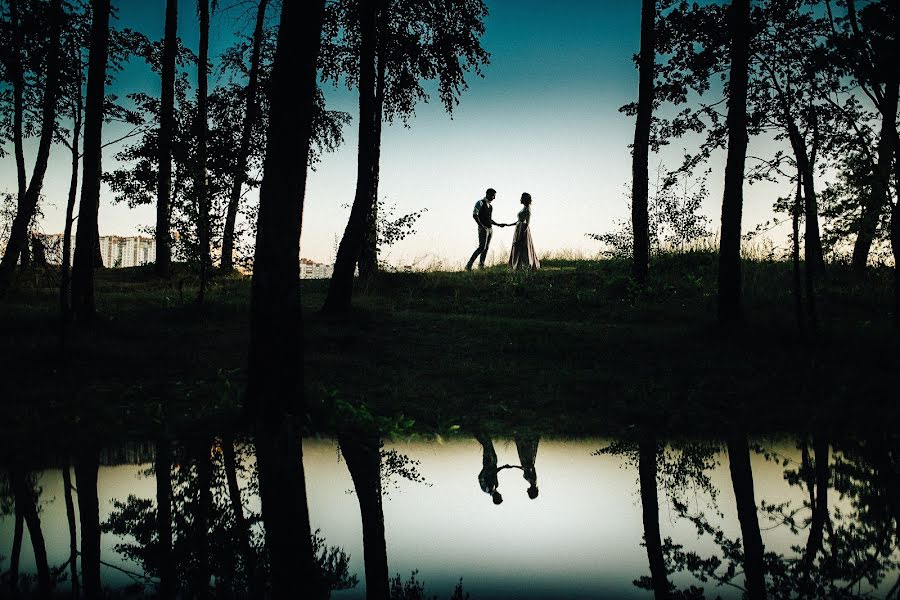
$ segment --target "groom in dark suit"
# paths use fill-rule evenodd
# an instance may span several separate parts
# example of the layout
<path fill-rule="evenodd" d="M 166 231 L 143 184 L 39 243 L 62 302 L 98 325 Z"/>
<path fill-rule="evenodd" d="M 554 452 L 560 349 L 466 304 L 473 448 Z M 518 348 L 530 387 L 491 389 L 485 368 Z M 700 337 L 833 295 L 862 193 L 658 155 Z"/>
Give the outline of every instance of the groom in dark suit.
<path fill-rule="evenodd" d="M 496 222 L 492 220 L 492 202 L 496 196 L 496 191 L 492 188 L 488 188 L 484 198 L 476 202 L 473 212 L 473 218 L 478 225 L 478 232 L 479 246 L 472 255 L 466 266 L 466 271 L 471 270 L 475 260 L 480 257 L 479 267 L 484 268 L 485 261 L 492 235 L 492 224 L 501 227 L 507 226 Z"/>

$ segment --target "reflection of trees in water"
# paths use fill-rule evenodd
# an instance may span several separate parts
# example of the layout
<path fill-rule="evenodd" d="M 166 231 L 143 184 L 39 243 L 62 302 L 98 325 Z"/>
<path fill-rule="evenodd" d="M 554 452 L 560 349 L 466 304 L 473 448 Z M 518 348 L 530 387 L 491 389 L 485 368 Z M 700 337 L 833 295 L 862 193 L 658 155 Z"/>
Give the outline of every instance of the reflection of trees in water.
<path fill-rule="evenodd" d="M 170 464 L 169 478 L 157 477 L 158 497 L 170 496 L 171 528 L 167 529 L 157 518 L 158 498 L 140 498 L 130 494 L 126 500 L 114 500 L 114 508 L 102 531 L 122 537 L 128 536 L 135 541 L 116 545 L 117 552 L 140 565 L 145 575 L 154 580 L 162 579 L 159 595 L 171 597 L 175 586 L 192 590 L 195 595 L 208 594 L 210 577 L 215 579 L 214 593 L 218 596 L 257 596 L 268 576 L 268 558 L 261 515 L 246 508 L 251 499 L 259 495 L 259 474 L 253 457 L 256 449 L 250 444 L 236 444 L 227 438 L 227 446 L 218 440 L 205 444 L 174 447 L 170 462 L 166 454 L 158 454 L 156 463 L 144 471 L 143 476 L 154 476 L 163 465 Z M 349 556 L 339 548 L 327 546 L 318 531 L 312 537 L 317 564 L 331 590 L 347 589 L 357 585 L 357 578 L 348 572 Z M 166 588 L 164 573 L 166 568 L 174 570 L 175 585 Z M 247 482 L 242 489 L 238 484 L 238 480 Z"/>
<path fill-rule="evenodd" d="M 771 503 L 760 497 L 758 515 L 766 520 L 763 530 L 783 528 L 797 539 L 788 553 L 766 550 L 761 558 L 751 559 L 745 541 L 753 526 L 742 522 L 742 538 L 731 538 L 701 511 L 691 512 L 685 504 L 673 503 L 677 516 L 693 524 L 698 534 L 712 540 L 719 550 L 707 558 L 666 538 L 662 548 L 667 573 L 686 572 L 702 582 L 741 589 L 750 597 L 791 598 L 872 598 L 877 589 L 890 583 L 886 578 L 897 575 L 900 565 L 898 553 L 898 474 L 900 463 L 896 440 L 880 437 L 873 440 L 841 442 L 830 461 L 829 442 L 824 436 L 816 435 L 797 441 L 801 456 L 799 463 L 762 446 L 755 446 L 755 451 L 783 465 L 785 481 L 804 490 L 803 502 Z M 732 440 L 728 448 L 738 473 L 732 472 L 739 513 L 748 509 L 747 484 L 753 482 L 748 460 L 740 460 L 740 441 Z M 831 509 L 828 504 L 829 485 L 843 500 Z M 764 581 L 764 589 L 751 588 L 747 582 L 753 573 Z M 896 597 L 900 584 L 898 580 L 883 597 Z"/>
<path fill-rule="evenodd" d="M 661 539 L 659 520 L 659 508 L 658 489 L 663 489 L 668 503 L 678 511 L 686 511 L 691 504 L 698 506 L 705 498 L 705 505 L 714 509 L 718 493 L 708 474 L 719 464 L 716 455 L 719 445 L 704 441 L 664 444 L 653 431 L 640 432 L 637 440 L 631 439 L 619 440 L 595 452 L 595 455 L 610 455 L 624 458 L 627 465 L 637 470 L 641 497 L 644 545 L 647 551 L 650 576 L 641 576 L 633 582 L 636 587 L 653 591 L 656 599 L 671 598 L 703 598 L 703 588 L 692 586 L 684 590 L 678 590 L 668 578 L 675 570 L 667 558 L 674 545 L 671 538 Z"/>

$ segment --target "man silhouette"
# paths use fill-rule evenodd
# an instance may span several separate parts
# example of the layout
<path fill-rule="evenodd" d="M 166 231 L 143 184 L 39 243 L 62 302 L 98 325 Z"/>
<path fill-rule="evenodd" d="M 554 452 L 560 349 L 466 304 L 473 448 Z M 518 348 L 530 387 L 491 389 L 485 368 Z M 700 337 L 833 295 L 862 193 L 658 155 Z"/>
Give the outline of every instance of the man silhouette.
<path fill-rule="evenodd" d="M 484 268 L 485 261 L 492 235 L 492 225 L 496 225 L 503 228 L 507 225 L 498 223 L 492 220 L 492 202 L 496 196 L 496 191 L 492 188 L 488 188 L 484 198 L 476 202 L 473 211 L 473 218 L 476 222 L 478 226 L 478 232 L 479 246 L 472 255 L 466 266 L 466 270 L 471 270 L 476 258 L 480 257 L 479 268 Z"/>
<path fill-rule="evenodd" d="M 503 499 L 498 489 L 499 484 L 497 475 L 500 470 L 511 468 L 510 464 L 498 467 L 497 460 L 497 456 L 492 442 L 490 438 L 484 434 L 479 432 L 475 436 L 481 445 L 483 453 L 482 468 L 478 476 L 479 485 L 483 492 L 490 495 L 494 504 L 498 505 L 502 503 Z"/>

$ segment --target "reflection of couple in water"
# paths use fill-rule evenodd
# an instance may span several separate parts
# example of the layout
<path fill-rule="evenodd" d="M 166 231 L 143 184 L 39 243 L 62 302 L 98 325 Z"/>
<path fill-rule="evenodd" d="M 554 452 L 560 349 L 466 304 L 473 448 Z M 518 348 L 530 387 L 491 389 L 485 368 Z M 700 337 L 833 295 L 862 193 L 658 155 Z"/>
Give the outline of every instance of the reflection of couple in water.
<path fill-rule="evenodd" d="M 522 193 L 520 200 L 523 207 L 518 214 L 517 222 L 505 224 L 494 221 L 492 217 L 492 203 L 496 196 L 496 191 L 492 188 L 488 188 L 484 198 L 476 202 L 473 212 L 473 218 L 478 226 L 478 235 L 479 245 L 467 263 L 466 270 L 471 270 L 475 260 L 479 258 L 479 267 L 484 269 L 485 261 L 493 232 L 492 225 L 500 227 L 515 226 L 508 266 L 514 269 L 528 269 L 535 270 L 540 268 L 540 263 L 533 246 L 530 228 L 531 209 L 532 199 L 530 193 Z"/>
<path fill-rule="evenodd" d="M 519 459 L 521 465 L 508 465 L 498 466 L 497 456 L 491 439 L 483 434 L 479 433 L 475 436 L 483 448 L 483 465 L 478 477 L 481 489 L 492 497 L 494 504 L 500 504 L 503 500 L 502 496 L 498 490 L 498 472 L 503 469 L 516 468 L 523 470 L 523 478 L 530 483 L 527 492 L 529 498 L 534 499 L 538 496 L 537 477 L 535 467 L 535 462 L 539 438 L 530 436 L 515 437 L 515 442 Z"/>

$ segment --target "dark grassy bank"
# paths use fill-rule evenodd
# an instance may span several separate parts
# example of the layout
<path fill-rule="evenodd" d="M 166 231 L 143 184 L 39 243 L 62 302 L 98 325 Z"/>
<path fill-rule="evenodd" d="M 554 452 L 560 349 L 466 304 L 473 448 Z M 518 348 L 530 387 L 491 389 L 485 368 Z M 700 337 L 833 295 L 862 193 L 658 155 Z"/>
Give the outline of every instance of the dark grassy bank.
<path fill-rule="evenodd" d="M 356 310 L 344 319 L 320 315 L 327 281 L 303 281 L 307 390 L 319 417 L 336 402 L 364 403 L 375 413 L 414 420 L 426 430 L 519 423 L 565 434 L 598 433 L 647 423 L 675 430 L 714 429 L 733 423 L 771 430 L 819 420 L 847 424 L 897 418 L 898 336 L 890 312 L 891 272 L 875 270 L 867 282 L 856 283 L 845 269 L 833 265 L 818 298 L 821 321 L 818 335 L 801 335 L 795 320 L 789 263 L 749 260 L 745 267 L 746 328 L 723 333 L 715 325 L 715 254 L 667 255 L 656 260 L 649 288 L 637 289 L 628 278 L 628 264 L 620 261 L 548 261 L 539 273 L 511 272 L 502 267 L 474 273 L 386 273 L 357 293 Z M 117 433 L 149 431 L 161 422 L 239 421 L 247 341 L 248 279 L 217 279 L 204 308 L 194 306 L 195 286 L 187 274 L 166 282 L 155 279 L 147 268 L 101 271 L 98 276 L 98 320 L 89 327 L 73 327 L 66 349 L 60 350 L 57 297 L 46 276 L 38 276 L 0 300 L 2 343 L 4 429 L 61 428 L 89 420 Z"/>

